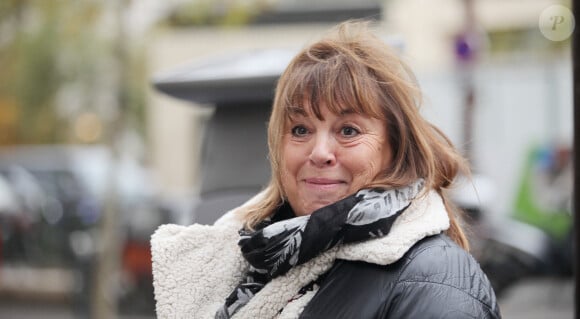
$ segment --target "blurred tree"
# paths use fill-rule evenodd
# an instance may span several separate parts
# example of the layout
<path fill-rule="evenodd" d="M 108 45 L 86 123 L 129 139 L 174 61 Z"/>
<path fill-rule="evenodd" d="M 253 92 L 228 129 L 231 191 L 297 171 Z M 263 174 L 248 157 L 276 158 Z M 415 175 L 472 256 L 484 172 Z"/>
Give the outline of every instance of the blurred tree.
<path fill-rule="evenodd" d="M 103 142 L 105 138 L 98 130 L 88 133 L 84 131 L 102 127 L 106 129 L 109 122 L 115 117 L 117 112 L 127 112 L 126 120 L 131 128 L 145 138 L 146 76 L 145 61 L 142 44 L 134 42 L 128 44 L 126 63 L 117 63 L 118 55 L 114 53 L 117 37 L 110 21 L 107 2 L 88 0 L 72 1 L 14 0 L 3 0 L 0 4 L 0 60 L 3 70 L 0 75 L 0 144 L 65 143 L 90 143 Z M 108 102 L 116 96 L 116 72 L 127 73 L 123 111 L 114 108 L 116 104 Z M 90 114 L 96 123 L 86 126 L 86 114 Z"/>
<path fill-rule="evenodd" d="M 146 89 L 148 84 L 143 33 L 148 28 L 143 28 L 137 36 L 128 34 L 130 21 L 127 13 L 130 0 L 78 0 L 74 1 L 56 0 L 1 0 L 0 5 L 0 64 L 3 68 L 0 74 L 0 145 L 22 144 L 102 143 L 107 145 L 111 151 L 113 159 L 119 159 L 120 153 L 128 143 L 124 143 L 128 131 L 141 137 L 138 143 L 145 140 Z M 94 284 L 90 287 L 92 295 L 90 309 L 86 315 L 96 318 L 111 318 L 115 316 L 118 298 L 114 283 L 119 281 L 120 227 L 118 188 L 115 182 L 118 168 L 110 163 L 105 208 L 96 234 L 99 245 L 94 272 Z M 131 154 L 139 157 L 147 154 Z"/>
<path fill-rule="evenodd" d="M 271 8 L 277 0 L 199 0 L 195 1 L 188 1 L 176 7 L 171 14 L 167 17 L 167 21 L 170 25 L 175 26 L 208 25 L 216 25 L 233 26 L 242 25 L 250 23 L 258 14 Z"/>

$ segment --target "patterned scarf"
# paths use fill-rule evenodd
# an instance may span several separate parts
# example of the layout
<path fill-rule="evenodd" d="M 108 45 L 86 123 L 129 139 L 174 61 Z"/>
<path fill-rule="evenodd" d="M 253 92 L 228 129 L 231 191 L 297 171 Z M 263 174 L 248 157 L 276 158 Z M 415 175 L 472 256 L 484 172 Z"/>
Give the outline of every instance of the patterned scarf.
<path fill-rule="evenodd" d="M 366 189 L 330 205 L 317 210 L 310 215 L 295 217 L 289 205 L 285 204 L 271 217 L 261 222 L 253 232 L 245 229 L 240 230 L 241 238 L 238 243 L 245 259 L 249 262 L 250 266 L 244 279 L 226 299 L 225 304 L 217 311 L 215 319 L 229 319 L 272 279 L 284 274 L 293 267 L 304 263 L 337 245 L 362 241 L 387 235 L 397 217 L 410 206 L 411 202 L 423 188 L 425 182 L 421 179 L 406 187 L 386 190 L 374 189 Z"/>

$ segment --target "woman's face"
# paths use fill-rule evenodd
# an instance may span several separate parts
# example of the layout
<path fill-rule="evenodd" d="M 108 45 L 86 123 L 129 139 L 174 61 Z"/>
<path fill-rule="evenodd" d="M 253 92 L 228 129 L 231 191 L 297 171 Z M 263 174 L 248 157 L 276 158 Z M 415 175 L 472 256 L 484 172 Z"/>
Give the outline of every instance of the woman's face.
<path fill-rule="evenodd" d="M 388 143 L 386 125 L 382 120 L 348 112 L 336 116 L 323 106 L 321 112 L 324 120 L 320 120 L 310 112 L 298 112 L 286 123 L 281 148 L 281 183 L 289 202 L 297 216 L 308 215 L 314 211 L 353 194 L 369 183 L 390 164 L 391 152 Z"/>

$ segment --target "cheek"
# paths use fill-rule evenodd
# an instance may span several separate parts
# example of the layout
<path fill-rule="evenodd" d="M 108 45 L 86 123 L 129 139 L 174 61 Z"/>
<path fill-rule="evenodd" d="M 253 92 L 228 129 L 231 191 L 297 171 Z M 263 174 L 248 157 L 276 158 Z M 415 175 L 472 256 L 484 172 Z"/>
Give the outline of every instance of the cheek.
<path fill-rule="evenodd" d="M 280 162 L 280 167 L 281 171 L 284 175 L 288 175 L 289 174 L 293 171 L 295 170 L 296 162 L 296 152 L 294 152 L 290 149 L 287 147 L 282 150 Z"/>
<path fill-rule="evenodd" d="M 349 161 L 349 163 L 345 163 L 345 165 L 352 175 L 353 183 L 357 185 L 354 186 L 360 186 L 363 184 L 371 182 L 378 172 L 379 170 L 379 164 L 375 161 L 373 161 L 367 158 L 368 159 L 362 159 L 358 161 Z"/>
<path fill-rule="evenodd" d="M 294 183 L 295 184 L 300 166 L 301 160 L 300 154 L 294 150 L 293 150 L 286 147 L 282 150 L 281 154 L 279 172 L 280 170 L 280 178 L 284 192 L 286 192 L 293 188 Z"/>
<path fill-rule="evenodd" d="M 387 168 L 387 163 L 389 163 L 389 153 L 384 151 L 387 149 L 379 143 L 374 143 L 369 141 L 369 142 L 364 143 L 364 148 L 359 150 L 355 153 L 344 157 L 345 161 L 344 163 L 349 167 L 354 179 L 355 179 L 356 186 L 362 186 L 362 184 L 370 183 L 380 172 Z"/>
<path fill-rule="evenodd" d="M 308 160 L 308 152 L 307 148 L 300 144 L 293 144 L 287 141 L 282 148 L 280 161 L 281 165 L 281 169 L 294 173 Z"/>

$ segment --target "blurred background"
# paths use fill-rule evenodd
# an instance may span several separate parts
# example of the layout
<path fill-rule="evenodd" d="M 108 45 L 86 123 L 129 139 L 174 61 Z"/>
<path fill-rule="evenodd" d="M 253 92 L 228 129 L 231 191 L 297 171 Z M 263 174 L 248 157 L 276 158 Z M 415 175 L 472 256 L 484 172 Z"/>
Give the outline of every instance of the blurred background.
<path fill-rule="evenodd" d="M 317 0 L 79 0 L 73 1 L 1 0 L 0 13 L 0 318 L 154 318 L 149 237 L 161 223 L 209 223 L 259 190 L 269 178 L 264 131 L 276 79 L 295 52 L 341 21 L 354 18 L 371 20 L 379 35 L 395 48 L 414 71 L 424 94 L 422 113 L 445 132 L 472 163 L 473 175 L 452 191 L 455 201 L 466 211 L 473 252 L 493 283 L 505 318 L 573 318 L 571 191 L 572 187 L 572 94 L 571 31 L 574 27 L 569 1 L 529 0 Z"/>

